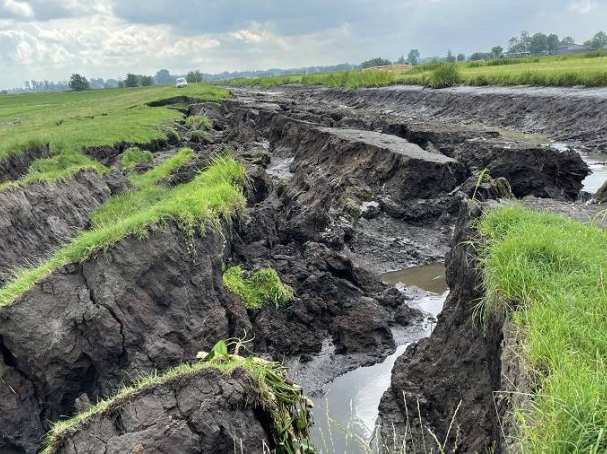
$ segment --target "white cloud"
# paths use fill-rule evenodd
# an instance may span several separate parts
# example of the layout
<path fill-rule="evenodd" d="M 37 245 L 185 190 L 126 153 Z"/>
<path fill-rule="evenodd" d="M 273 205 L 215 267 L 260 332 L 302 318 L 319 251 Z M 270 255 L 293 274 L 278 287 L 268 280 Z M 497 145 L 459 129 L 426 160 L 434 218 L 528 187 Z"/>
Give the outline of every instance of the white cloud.
<path fill-rule="evenodd" d="M 592 0 L 575 0 L 570 4 L 569 9 L 571 11 L 580 14 L 587 14 L 593 11 L 599 6 L 596 1 Z"/>
<path fill-rule="evenodd" d="M 31 6 L 28 2 L 23 1 L 11 0 L 3 0 L 0 4 L 0 13 L 9 17 L 24 18 L 29 18 L 33 16 L 33 10 Z"/>

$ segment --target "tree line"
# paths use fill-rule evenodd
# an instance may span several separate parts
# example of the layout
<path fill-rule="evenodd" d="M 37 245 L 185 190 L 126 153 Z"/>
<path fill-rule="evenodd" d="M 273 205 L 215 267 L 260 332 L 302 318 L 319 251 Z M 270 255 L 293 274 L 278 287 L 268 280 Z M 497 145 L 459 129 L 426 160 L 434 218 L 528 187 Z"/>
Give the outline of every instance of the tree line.
<path fill-rule="evenodd" d="M 561 38 L 556 34 L 532 33 L 524 31 L 518 35 L 511 38 L 508 42 L 508 48 L 507 52 L 502 46 L 494 46 L 490 52 L 475 52 L 467 56 L 463 53 L 455 54 L 449 49 L 445 57 L 429 57 L 422 59 L 418 49 L 412 49 L 406 58 L 402 56 L 393 62 L 387 59 L 379 57 L 365 61 L 360 65 L 361 69 L 396 64 L 406 64 L 415 65 L 423 63 L 446 62 L 450 63 L 468 60 L 472 61 L 503 58 L 508 55 L 516 56 L 523 54 L 550 55 L 558 54 L 559 49 L 576 46 L 574 38 L 570 36 Z M 607 33 L 600 31 L 590 39 L 584 42 L 581 50 L 598 50 L 607 48 Z"/>

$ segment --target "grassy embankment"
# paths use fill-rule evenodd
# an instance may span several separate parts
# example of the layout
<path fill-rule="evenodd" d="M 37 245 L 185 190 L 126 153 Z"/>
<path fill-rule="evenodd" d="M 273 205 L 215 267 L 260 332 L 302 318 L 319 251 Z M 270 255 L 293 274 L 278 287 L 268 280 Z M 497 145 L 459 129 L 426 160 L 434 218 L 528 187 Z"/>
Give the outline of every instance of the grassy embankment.
<path fill-rule="evenodd" d="M 507 59 L 473 62 L 463 62 L 455 64 L 458 74 L 457 84 L 475 86 L 495 85 L 502 86 L 522 85 L 545 86 L 579 86 L 594 87 L 607 86 L 607 53 L 596 52 L 592 54 L 564 56 L 550 56 L 530 58 Z M 367 87 L 379 87 L 403 84 L 433 86 L 433 77 L 440 64 L 422 64 L 407 70 L 375 70 L 371 69 L 342 72 L 283 76 L 249 79 L 237 79 L 227 82 L 231 86 L 256 86 L 264 88 L 288 84 L 318 85 L 353 89 Z"/>
<path fill-rule="evenodd" d="M 482 255 L 486 295 L 481 307 L 484 314 L 493 311 L 509 311 L 522 344 L 520 352 L 537 386 L 531 410 L 515 409 L 521 430 L 521 442 L 525 453 L 607 453 L 607 274 L 607 231 L 593 225 L 584 224 L 554 214 L 540 213 L 514 206 L 489 211 L 481 221 L 479 228 L 485 242 Z"/>
<path fill-rule="evenodd" d="M 280 453 L 290 454 L 312 452 L 308 440 L 309 421 L 308 416 L 308 401 L 303 394 L 300 387 L 290 382 L 287 378 L 285 368 L 279 364 L 252 357 L 242 357 L 235 354 L 228 354 L 226 342 L 220 341 L 206 358 L 193 364 L 183 364 L 160 375 L 156 374 L 143 377 L 131 386 L 124 388 L 113 397 L 99 402 L 84 412 L 68 420 L 55 423 L 46 438 L 46 446 L 42 454 L 55 454 L 65 439 L 85 427 L 97 417 L 110 413 L 134 398 L 145 393 L 154 388 L 176 382 L 183 382 L 211 368 L 229 376 L 237 367 L 244 369 L 254 381 L 261 400 L 260 405 L 271 415 L 274 428 L 272 435 Z M 257 403 L 252 401 L 251 405 Z"/>
<path fill-rule="evenodd" d="M 69 243 L 54 253 L 49 260 L 35 267 L 18 271 L 15 278 L 0 290 L 0 308 L 11 304 L 17 298 L 55 270 L 69 263 L 81 262 L 98 252 L 104 250 L 129 235 L 135 235 L 142 238 L 148 234 L 151 228 L 169 220 L 176 220 L 184 230 L 192 232 L 197 228 L 219 228 L 220 222 L 230 222 L 245 205 L 243 190 L 246 180 L 245 170 L 237 161 L 228 156 L 218 157 L 207 169 L 200 173 L 190 182 L 174 187 L 168 187 L 158 184 L 172 172 L 192 159 L 194 153 L 188 148 L 181 150 L 175 155 L 158 166 L 141 175 L 135 175 L 130 178 L 135 190 L 114 197 L 99 208 L 92 217 L 93 228 L 80 234 Z"/>
<path fill-rule="evenodd" d="M 172 87 L 153 87 L 122 89 L 94 90 L 79 92 L 19 94 L 0 96 L 0 161 L 8 156 L 36 146 L 49 145 L 52 153 L 51 158 L 36 160 L 26 176 L 20 180 L 19 185 L 37 181 L 50 181 L 67 177 L 83 167 L 93 167 L 100 171 L 104 170 L 103 166 L 82 153 L 85 148 L 112 146 L 119 143 L 146 144 L 166 138 L 171 124 L 182 115 L 170 106 L 150 107 L 149 103 L 180 96 L 203 100 L 219 100 L 228 96 L 228 92 L 220 88 L 202 84 L 193 84 L 182 90 Z M 3 188 L 11 187 L 10 183 Z"/>

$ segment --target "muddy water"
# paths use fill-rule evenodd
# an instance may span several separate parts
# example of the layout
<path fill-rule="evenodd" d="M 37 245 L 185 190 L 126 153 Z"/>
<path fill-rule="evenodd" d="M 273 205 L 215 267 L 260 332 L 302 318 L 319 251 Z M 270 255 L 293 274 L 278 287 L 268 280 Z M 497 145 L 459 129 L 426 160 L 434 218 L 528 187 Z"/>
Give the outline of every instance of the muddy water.
<path fill-rule="evenodd" d="M 592 172 L 583 182 L 583 190 L 593 194 L 597 192 L 600 188 L 607 180 L 607 154 L 593 153 L 579 153 L 586 162 Z"/>
<path fill-rule="evenodd" d="M 432 315 L 420 325 L 411 327 L 394 329 L 393 333 L 397 346 L 396 351 L 382 362 L 369 367 L 361 367 L 341 375 L 323 389 L 324 393 L 313 400 L 315 404 L 313 412 L 314 423 L 313 430 L 313 440 L 320 453 L 350 453 L 355 454 L 368 452 L 366 447 L 371 439 L 381 397 L 390 384 L 391 371 L 395 361 L 405 350 L 409 344 L 429 335 L 433 327 L 434 317 L 441 311 L 448 289 L 445 279 L 445 271 L 443 263 L 410 268 L 400 271 L 388 273 L 383 276 L 385 282 L 402 288 L 414 286 L 421 290 L 412 292 L 413 300 L 409 303 Z M 324 354 L 330 355 L 330 348 Z"/>

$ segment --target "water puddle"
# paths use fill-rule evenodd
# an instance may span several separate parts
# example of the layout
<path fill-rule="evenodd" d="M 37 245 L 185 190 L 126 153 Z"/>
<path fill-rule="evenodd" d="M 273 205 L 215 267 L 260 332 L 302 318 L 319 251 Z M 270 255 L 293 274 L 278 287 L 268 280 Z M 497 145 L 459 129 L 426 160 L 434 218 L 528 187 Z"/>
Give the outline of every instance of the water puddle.
<path fill-rule="evenodd" d="M 324 388 L 324 393 L 314 399 L 312 438 L 320 453 L 340 453 L 363 454 L 369 452 L 368 444 L 371 439 L 378 414 L 378 408 L 381 397 L 390 384 L 391 372 L 396 359 L 403 354 L 408 345 L 430 335 L 433 327 L 434 318 L 430 317 L 420 325 L 405 328 L 401 327 L 393 330 L 394 339 L 397 345 L 396 351 L 382 362 L 368 367 L 360 367 L 338 377 Z M 413 300 L 409 303 L 436 317 L 441 310 L 449 289 L 445 280 L 445 268 L 442 263 L 409 268 L 404 270 L 387 273 L 382 276 L 384 282 L 408 289 L 407 293 L 413 295 Z"/>
<path fill-rule="evenodd" d="M 607 154 L 599 153 L 595 153 L 578 150 L 567 143 L 555 142 L 550 144 L 551 147 L 556 150 L 561 151 L 573 150 L 578 152 L 578 153 L 590 168 L 591 172 L 582 182 L 583 186 L 582 190 L 594 195 L 607 180 Z"/>
<path fill-rule="evenodd" d="M 270 175 L 280 179 L 289 179 L 294 175 L 290 170 L 290 166 L 294 160 L 294 158 L 281 158 L 272 156 L 270 164 L 266 170 L 266 172 Z"/>
<path fill-rule="evenodd" d="M 598 153 L 580 153 L 581 156 L 588 165 L 592 173 L 585 178 L 583 182 L 583 190 L 592 194 L 595 194 L 607 180 L 607 155 Z"/>

